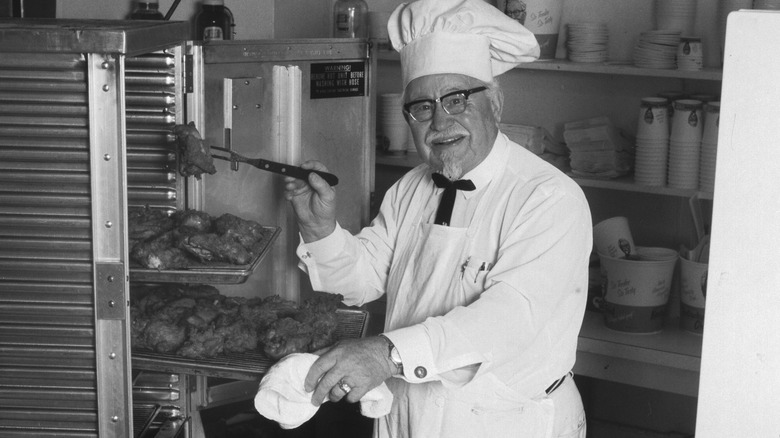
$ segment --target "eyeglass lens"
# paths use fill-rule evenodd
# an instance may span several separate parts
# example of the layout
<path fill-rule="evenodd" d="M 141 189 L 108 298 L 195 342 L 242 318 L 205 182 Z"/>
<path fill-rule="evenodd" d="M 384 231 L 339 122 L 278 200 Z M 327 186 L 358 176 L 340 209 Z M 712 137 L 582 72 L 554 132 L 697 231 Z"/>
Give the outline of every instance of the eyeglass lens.
<path fill-rule="evenodd" d="M 466 103 L 470 95 L 485 90 L 487 87 L 477 87 L 469 90 L 460 90 L 454 91 L 434 100 L 428 99 L 414 101 L 405 105 L 405 109 L 411 116 L 415 120 L 419 122 L 428 120 L 432 118 L 435 110 L 436 102 L 440 102 L 445 112 L 451 115 L 459 114 L 465 111 L 466 107 Z"/>

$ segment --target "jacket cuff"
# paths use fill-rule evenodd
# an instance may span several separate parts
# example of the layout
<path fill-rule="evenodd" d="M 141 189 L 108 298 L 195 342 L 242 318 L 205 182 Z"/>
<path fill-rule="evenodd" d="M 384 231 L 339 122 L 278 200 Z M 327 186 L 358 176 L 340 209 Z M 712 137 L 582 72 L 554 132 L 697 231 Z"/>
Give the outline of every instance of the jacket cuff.
<path fill-rule="evenodd" d="M 390 331 L 382 334 L 392 342 L 398 351 L 403 365 L 403 378 L 410 383 L 421 383 L 439 380 L 438 373 L 430 347 L 430 341 L 426 330 L 421 324 Z"/>
<path fill-rule="evenodd" d="M 317 267 L 317 263 L 321 263 L 329 261 L 337 257 L 340 253 L 345 245 L 346 241 L 343 230 L 337 222 L 333 232 L 326 237 L 314 242 L 304 243 L 299 233 L 299 244 L 296 250 L 296 254 L 299 259 L 298 267 L 308 274 L 311 283 L 314 290 L 320 290 L 324 288 Z"/>

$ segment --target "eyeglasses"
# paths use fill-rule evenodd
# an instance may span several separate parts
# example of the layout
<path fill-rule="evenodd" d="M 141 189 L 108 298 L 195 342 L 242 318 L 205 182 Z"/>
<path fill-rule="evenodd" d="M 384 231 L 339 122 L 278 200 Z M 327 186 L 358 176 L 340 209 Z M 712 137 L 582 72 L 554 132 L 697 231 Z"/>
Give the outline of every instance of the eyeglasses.
<path fill-rule="evenodd" d="M 485 86 L 478 87 L 466 90 L 459 90 L 448 93 L 436 99 L 425 99 L 417 100 L 404 104 L 403 109 L 407 113 L 417 122 L 424 122 L 432 119 L 437 102 L 441 104 L 442 108 L 447 114 L 452 115 L 463 113 L 466 108 L 466 103 L 470 95 L 486 90 Z"/>

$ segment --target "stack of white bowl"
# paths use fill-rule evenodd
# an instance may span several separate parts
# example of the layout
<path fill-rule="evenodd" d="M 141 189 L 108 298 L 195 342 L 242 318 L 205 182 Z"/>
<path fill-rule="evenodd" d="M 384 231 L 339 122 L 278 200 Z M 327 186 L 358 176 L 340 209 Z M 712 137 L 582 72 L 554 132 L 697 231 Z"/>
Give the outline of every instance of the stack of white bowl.
<path fill-rule="evenodd" d="M 603 62 L 607 60 L 608 52 L 608 38 L 609 34 L 608 29 L 605 23 L 591 22 L 583 22 L 581 23 L 571 23 L 567 24 L 567 38 L 566 43 L 568 60 L 575 62 Z"/>
<path fill-rule="evenodd" d="M 703 129 L 702 105 L 701 101 L 690 99 L 681 99 L 674 102 L 669 145 L 669 151 L 668 174 L 667 178 L 669 187 L 684 189 L 699 189 L 699 170 L 700 152 Z"/>
<path fill-rule="evenodd" d="M 385 152 L 390 155 L 401 155 L 405 154 L 408 147 L 409 129 L 404 117 L 402 107 L 402 94 L 383 94 L 379 96 L 379 101 L 377 107 L 378 116 L 377 119 L 377 125 L 380 137 L 381 143 Z"/>
<path fill-rule="evenodd" d="M 754 0 L 752 5 L 753 9 L 774 10 L 780 10 L 780 0 Z"/>
<path fill-rule="evenodd" d="M 714 191 L 715 170 L 717 150 L 719 120 L 720 102 L 709 102 L 704 105 L 704 125 L 701 143 L 700 162 L 699 185 L 699 190 L 710 192 Z"/>
<path fill-rule="evenodd" d="M 633 51 L 633 55 L 634 65 L 644 68 L 669 69 L 676 69 L 676 55 L 680 39 L 681 32 L 677 30 L 650 30 L 640 34 L 639 40 Z"/>
<path fill-rule="evenodd" d="M 671 30 L 678 30 L 683 34 L 690 35 L 694 34 L 694 29 L 696 18 L 697 0 L 656 0 L 655 4 L 656 8 L 655 13 L 656 29 Z"/>
<path fill-rule="evenodd" d="M 665 186 L 667 178 L 667 166 L 670 130 L 669 125 L 669 101 L 661 97 L 646 97 L 641 100 L 638 119 L 635 156 L 635 183 L 650 186 Z"/>

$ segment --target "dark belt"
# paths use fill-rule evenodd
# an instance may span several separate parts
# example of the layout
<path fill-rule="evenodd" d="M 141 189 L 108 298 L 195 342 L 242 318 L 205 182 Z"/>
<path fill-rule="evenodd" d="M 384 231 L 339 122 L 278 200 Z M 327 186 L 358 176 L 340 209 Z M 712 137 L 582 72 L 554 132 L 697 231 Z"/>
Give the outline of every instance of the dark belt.
<path fill-rule="evenodd" d="M 569 374 L 568 373 L 556 381 L 555 381 L 549 386 L 545 389 L 545 394 L 549 395 L 553 392 L 560 386 L 562 385 Z"/>

